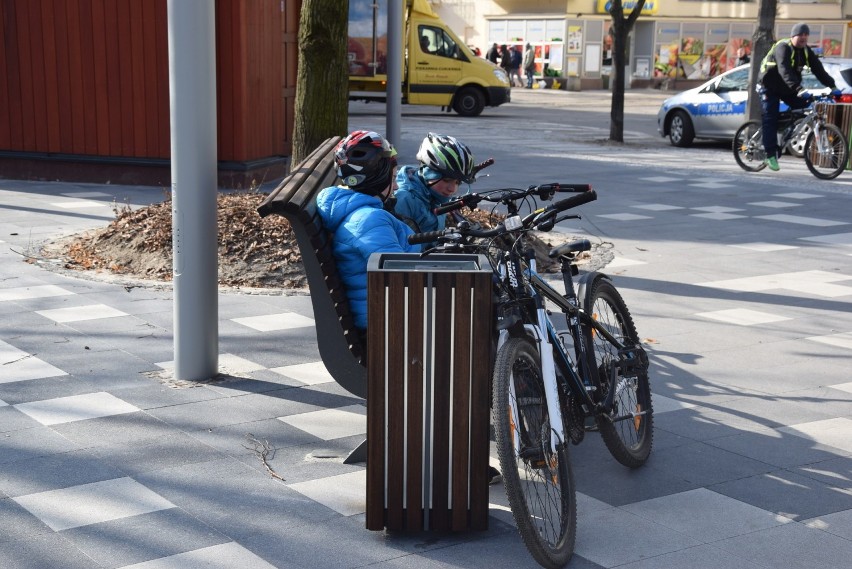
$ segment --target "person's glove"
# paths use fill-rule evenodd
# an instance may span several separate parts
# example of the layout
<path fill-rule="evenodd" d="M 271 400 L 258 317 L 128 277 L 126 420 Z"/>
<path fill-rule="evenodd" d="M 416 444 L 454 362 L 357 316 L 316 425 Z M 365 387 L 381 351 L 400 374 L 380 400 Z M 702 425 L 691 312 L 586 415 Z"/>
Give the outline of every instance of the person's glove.
<path fill-rule="evenodd" d="M 838 98 L 843 94 L 842 90 L 835 88 L 830 93 L 830 94 L 834 99 Z"/>
<path fill-rule="evenodd" d="M 798 93 L 798 97 L 804 101 L 806 102 L 811 100 L 814 96 L 809 92 L 805 90 L 803 90 Z"/>

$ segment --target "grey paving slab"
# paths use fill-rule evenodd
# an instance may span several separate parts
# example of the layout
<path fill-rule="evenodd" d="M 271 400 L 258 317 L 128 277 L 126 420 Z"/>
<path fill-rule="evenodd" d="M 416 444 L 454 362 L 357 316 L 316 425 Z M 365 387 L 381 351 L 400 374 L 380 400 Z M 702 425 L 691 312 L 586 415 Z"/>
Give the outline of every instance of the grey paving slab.
<path fill-rule="evenodd" d="M 738 434 L 708 440 L 707 444 L 727 450 L 738 455 L 744 456 L 780 468 L 799 467 L 837 460 L 837 449 L 767 427 L 760 427 Z"/>
<path fill-rule="evenodd" d="M 755 506 L 798 521 L 836 512 L 852 509 L 852 495 L 842 492 L 832 486 L 788 470 L 778 470 L 773 472 L 709 486 L 708 489 Z"/>
<path fill-rule="evenodd" d="M 98 569 L 99 565 L 94 561 L 61 536 L 52 532 L 46 534 L 30 535 L 23 539 L 6 542 L 0 548 L 0 566 L 18 569 L 43 569 L 49 567 L 61 567 L 65 569 Z"/>
<path fill-rule="evenodd" d="M 0 489 L 8 495 L 14 497 L 118 478 L 124 475 L 121 470 L 104 462 L 87 450 L 75 450 L 69 452 L 17 461 L 5 467 L 0 475 Z"/>
<path fill-rule="evenodd" d="M 802 521 L 806 526 L 852 541 L 852 510 L 846 510 Z"/>
<path fill-rule="evenodd" d="M 806 476 L 814 479 L 830 486 L 838 488 L 844 491 L 852 491 L 852 456 L 847 456 L 831 458 L 820 461 L 816 461 L 790 469 L 798 474 Z"/>
<path fill-rule="evenodd" d="M 101 567 L 116 568 L 158 559 L 194 550 L 230 542 L 229 538 L 210 528 L 192 516 L 177 508 L 171 509 L 75 528 L 61 532 L 62 537 L 67 540 L 92 559 Z"/>
<path fill-rule="evenodd" d="M 3 496 L 0 490 L 0 543 L 20 541 L 44 534 L 52 534 L 53 530 L 32 514 L 10 498 Z M 0 551 L 4 547 L 0 545 Z"/>
<path fill-rule="evenodd" d="M 621 506 L 622 509 L 688 535 L 705 543 L 710 543 L 787 523 L 793 523 L 789 519 L 703 488 Z"/>
<path fill-rule="evenodd" d="M 717 542 L 718 547 L 732 554 L 762 566 L 801 569 L 817 567 L 828 569 L 843 569 L 847 567 L 852 556 L 852 542 L 834 535 L 811 528 L 799 523 L 792 523 Z"/>
<path fill-rule="evenodd" d="M 100 418 L 66 423 L 52 426 L 51 428 L 68 440 L 86 448 L 102 445 L 114 445 L 122 442 L 129 444 L 177 433 L 179 429 L 160 420 L 144 412 L 136 412 Z"/>
<path fill-rule="evenodd" d="M 219 397 L 221 398 L 185 403 L 168 407 L 154 408 L 148 411 L 152 416 L 181 430 L 195 431 L 228 425 L 248 423 L 258 420 L 273 418 L 271 414 L 263 411 L 245 401 L 245 397 Z"/>
<path fill-rule="evenodd" d="M 618 569 L 705 569 L 709 568 L 718 569 L 763 569 L 768 566 L 759 562 L 755 563 L 724 551 L 713 545 L 701 545 L 670 553 L 659 555 L 632 563 L 620 565 Z"/>
<path fill-rule="evenodd" d="M 707 486 L 726 481 L 737 480 L 750 476 L 767 473 L 778 469 L 769 464 L 712 446 L 703 442 L 696 442 L 667 449 L 654 455 L 654 468 L 680 478 L 695 486 Z"/>
<path fill-rule="evenodd" d="M 340 516 L 335 512 L 311 500 L 271 477 L 233 459 L 223 459 L 198 465 L 189 465 L 144 473 L 135 477 L 143 484 L 214 529 L 240 542 L 253 535 L 271 532 L 278 536 L 290 534 L 302 536 L 304 528 L 309 524 Z"/>
<path fill-rule="evenodd" d="M 91 451 L 103 464 L 107 464 L 128 475 L 133 476 L 153 470 L 158 470 L 180 466 L 198 464 L 223 458 L 221 453 L 187 434 L 180 432 L 147 440 L 139 441 L 132 445 L 121 444 L 115 445 L 104 445 L 92 448 Z"/>
<path fill-rule="evenodd" d="M 616 508 L 593 512 L 584 517 L 584 524 L 578 524 L 578 531 L 575 552 L 586 559 L 605 567 L 613 567 L 649 558 L 700 545 L 701 541 L 693 538 L 686 534 Z M 630 534 L 630 527 L 642 527 L 642 539 L 634 539 Z"/>
<path fill-rule="evenodd" d="M 0 464 L 6 465 L 20 461 L 60 453 L 68 452 L 79 448 L 85 445 L 79 445 L 64 437 L 51 428 L 39 425 L 29 428 L 2 433 L 0 447 L 3 451 L 0 455 Z M 12 466 L 3 466 L 4 470 L 8 468 L 15 468 Z"/>

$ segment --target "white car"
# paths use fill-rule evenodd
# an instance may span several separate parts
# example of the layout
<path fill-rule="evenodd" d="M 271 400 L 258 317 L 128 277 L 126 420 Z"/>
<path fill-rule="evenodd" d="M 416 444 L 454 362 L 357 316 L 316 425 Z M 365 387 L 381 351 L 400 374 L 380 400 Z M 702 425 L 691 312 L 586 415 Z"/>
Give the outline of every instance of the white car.
<path fill-rule="evenodd" d="M 744 123 L 748 94 L 748 80 L 750 64 L 737 67 L 709 80 L 700 86 L 683 92 L 665 100 L 658 111 L 658 131 L 662 137 L 668 136 L 672 145 L 682 147 L 689 147 L 695 138 L 727 141 L 732 139 L 737 129 Z M 838 88 L 847 93 L 840 102 L 852 102 L 852 59 L 842 59 L 826 58 L 821 61 L 827 72 L 834 78 Z M 828 90 L 807 70 L 803 75 L 803 86 L 813 93 L 824 93 Z M 787 110 L 787 106 L 782 103 L 781 111 Z"/>

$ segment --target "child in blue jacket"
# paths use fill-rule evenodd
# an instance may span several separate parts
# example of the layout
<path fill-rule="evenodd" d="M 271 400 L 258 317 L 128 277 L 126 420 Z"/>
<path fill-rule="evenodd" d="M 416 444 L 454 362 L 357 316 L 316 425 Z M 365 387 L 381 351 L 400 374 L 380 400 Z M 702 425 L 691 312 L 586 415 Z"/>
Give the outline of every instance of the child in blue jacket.
<path fill-rule="evenodd" d="M 332 248 L 338 270 L 344 283 L 356 326 L 364 331 L 367 326 L 367 261 L 373 252 L 420 252 L 421 246 L 408 244 L 407 237 L 414 232 L 404 223 L 383 208 L 385 200 L 393 189 L 396 166 L 396 152 L 392 145 L 378 133 L 366 131 L 354 131 L 340 142 L 335 151 L 338 174 L 344 185 L 325 188 L 317 195 L 317 209 L 324 227 L 333 235 Z"/>
<path fill-rule="evenodd" d="M 467 146 L 451 136 L 429 133 L 424 139 L 416 156 L 420 166 L 405 166 L 398 172 L 396 181 L 398 188 L 394 194 L 396 201 L 394 212 L 417 232 L 435 231 L 445 228 L 445 215 L 436 215 L 433 210 L 438 206 L 447 202 L 456 194 L 461 183 L 469 184 L 474 181 L 475 171 L 474 157 Z"/>

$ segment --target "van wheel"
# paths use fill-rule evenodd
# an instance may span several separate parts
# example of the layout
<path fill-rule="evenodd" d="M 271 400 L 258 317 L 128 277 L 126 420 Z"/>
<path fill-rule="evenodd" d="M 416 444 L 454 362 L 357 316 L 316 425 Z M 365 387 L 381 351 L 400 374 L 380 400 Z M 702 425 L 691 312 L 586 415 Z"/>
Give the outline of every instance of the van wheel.
<path fill-rule="evenodd" d="M 460 90 L 455 96 L 453 104 L 453 108 L 459 115 L 469 117 L 478 116 L 484 108 L 485 104 L 483 95 L 478 89 L 471 87 L 467 87 Z"/>

